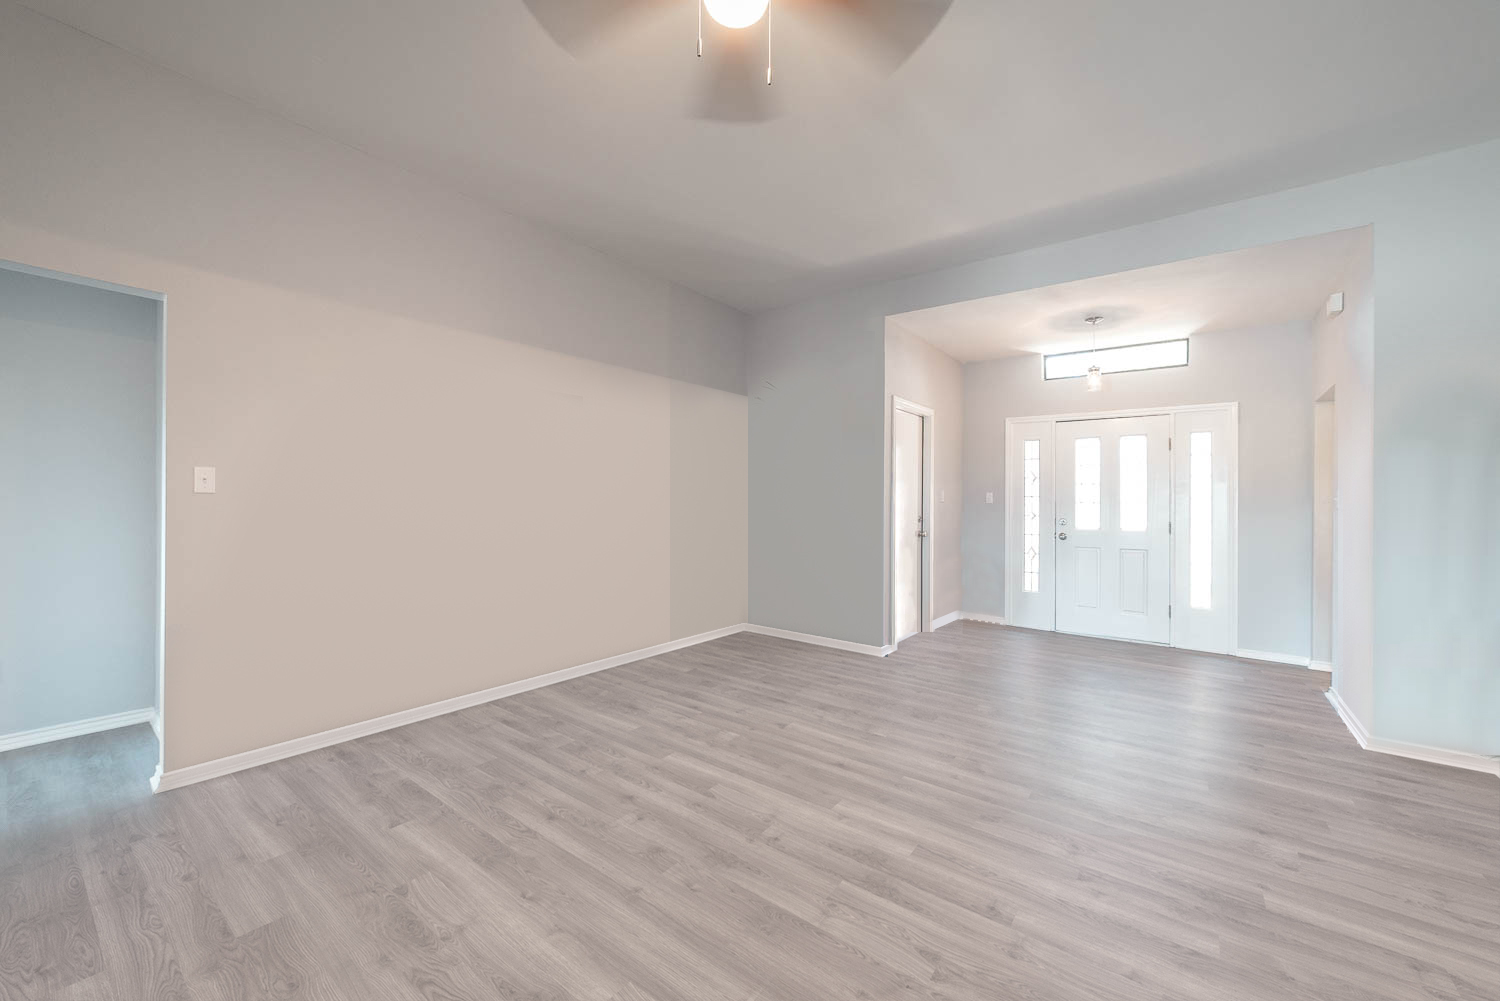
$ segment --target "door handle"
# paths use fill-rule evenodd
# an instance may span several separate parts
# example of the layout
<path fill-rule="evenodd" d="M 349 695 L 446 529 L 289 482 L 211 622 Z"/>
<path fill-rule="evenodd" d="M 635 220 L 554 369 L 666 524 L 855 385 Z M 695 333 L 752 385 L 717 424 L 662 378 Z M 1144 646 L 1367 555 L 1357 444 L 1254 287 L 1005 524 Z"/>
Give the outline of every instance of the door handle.
<path fill-rule="evenodd" d="M 1067 541 L 1067 536 L 1066 532 L 1059 532 L 1057 535 L 1057 539 L 1060 541 Z"/>

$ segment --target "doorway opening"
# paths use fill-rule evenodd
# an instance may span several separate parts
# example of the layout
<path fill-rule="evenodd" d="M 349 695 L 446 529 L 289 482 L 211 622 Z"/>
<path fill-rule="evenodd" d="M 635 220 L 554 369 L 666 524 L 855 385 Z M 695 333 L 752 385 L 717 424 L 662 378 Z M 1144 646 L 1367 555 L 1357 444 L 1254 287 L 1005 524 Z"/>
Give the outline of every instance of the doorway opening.
<path fill-rule="evenodd" d="M 895 396 L 892 403 L 890 516 L 891 616 L 893 641 L 897 644 L 915 634 L 932 630 L 931 544 L 933 523 L 932 476 L 934 410 Z"/>
<path fill-rule="evenodd" d="M 0 497 L 0 736 L 0 752 L 12 752 L 125 727 L 140 727 L 130 740 L 129 759 L 153 758 L 159 774 L 162 766 L 163 654 L 164 419 L 163 372 L 164 297 L 158 294 L 0 260 Z"/>

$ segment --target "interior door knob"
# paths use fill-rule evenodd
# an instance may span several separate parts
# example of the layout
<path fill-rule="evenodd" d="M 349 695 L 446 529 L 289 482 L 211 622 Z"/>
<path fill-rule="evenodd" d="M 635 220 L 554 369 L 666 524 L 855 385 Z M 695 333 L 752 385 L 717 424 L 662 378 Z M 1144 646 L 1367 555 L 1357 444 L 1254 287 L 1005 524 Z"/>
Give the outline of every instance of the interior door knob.
<path fill-rule="evenodd" d="M 1068 535 L 1064 532 L 1059 532 L 1057 535 L 1057 539 L 1060 541 L 1066 541 Z"/>
<path fill-rule="evenodd" d="M 928 532 L 924 530 L 920 530 L 916 533 L 919 538 L 924 538 L 928 537 Z"/>

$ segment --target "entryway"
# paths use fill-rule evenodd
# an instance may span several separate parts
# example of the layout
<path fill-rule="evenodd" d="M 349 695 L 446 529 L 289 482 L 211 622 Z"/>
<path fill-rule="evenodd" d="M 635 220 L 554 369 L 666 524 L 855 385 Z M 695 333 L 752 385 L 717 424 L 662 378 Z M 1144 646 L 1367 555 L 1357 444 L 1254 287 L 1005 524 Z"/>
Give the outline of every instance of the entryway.
<path fill-rule="evenodd" d="M 0 752 L 19 756 L 7 761 L 7 769 L 22 759 L 57 761 L 52 787 L 27 789 L 26 796 L 83 797 L 68 775 L 105 774 L 103 767 L 73 765 L 90 758 L 99 741 L 32 753 L 20 750 L 113 729 L 138 728 L 126 741 L 136 762 L 143 741 L 155 745 L 144 725 L 160 732 L 162 703 L 163 345 L 163 300 L 154 294 L 0 260 L 0 668 Z M 136 774 L 134 792 L 145 790 L 149 767 Z"/>
<path fill-rule="evenodd" d="M 1058 422 L 1055 439 L 1060 469 L 1073 472 L 1057 482 L 1057 528 L 1056 627 L 1059 631 L 1161 643 L 1169 643 L 1170 519 L 1169 417 L 1162 415 Z"/>
<path fill-rule="evenodd" d="M 1007 420 L 1007 551 L 1021 553 L 1021 559 L 1007 561 L 1008 621 L 1013 625 L 1225 653 L 1235 650 L 1234 578 L 1237 471 L 1237 404 L 1134 412 L 1066 415 Z"/>

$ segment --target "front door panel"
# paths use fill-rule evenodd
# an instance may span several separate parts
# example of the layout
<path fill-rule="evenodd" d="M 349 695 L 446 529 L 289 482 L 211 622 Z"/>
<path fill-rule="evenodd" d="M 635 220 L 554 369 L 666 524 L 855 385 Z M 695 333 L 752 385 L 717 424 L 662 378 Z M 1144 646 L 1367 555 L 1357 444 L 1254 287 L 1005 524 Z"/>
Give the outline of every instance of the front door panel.
<path fill-rule="evenodd" d="M 1059 631 L 1162 643 L 1169 643 L 1171 478 L 1169 453 L 1170 417 L 1154 416 L 1058 422 L 1056 434 L 1056 622 Z"/>

